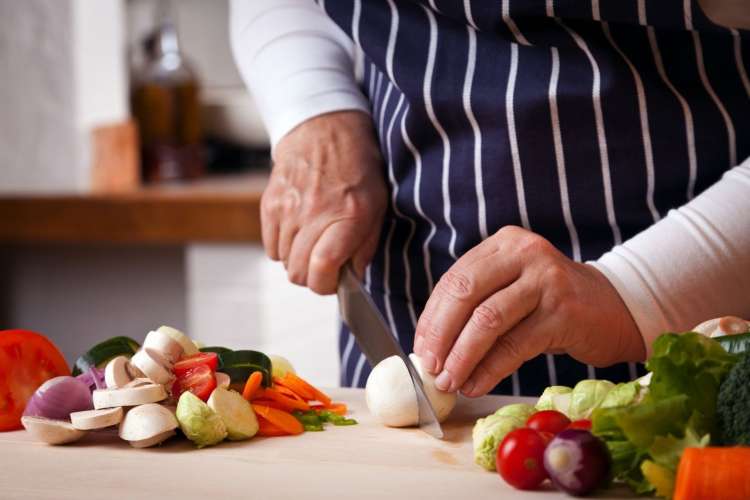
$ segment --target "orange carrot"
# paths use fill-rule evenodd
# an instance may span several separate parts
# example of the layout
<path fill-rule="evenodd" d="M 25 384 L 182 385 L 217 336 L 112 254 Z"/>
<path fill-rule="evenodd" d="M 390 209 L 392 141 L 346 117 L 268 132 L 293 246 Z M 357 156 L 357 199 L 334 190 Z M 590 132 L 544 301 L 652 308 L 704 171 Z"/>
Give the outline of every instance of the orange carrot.
<path fill-rule="evenodd" d="M 284 385 L 286 386 L 307 400 L 316 400 L 325 405 L 331 405 L 331 399 L 325 394 L 292 372 L 288 372 L 283 379 Z M 312 397 L 307 397 L 306 395 L 312 395 Z"/>
<path fill-rule="evenodd" d="M 287 412 L 270 407 L 253 403 L 252 406 L 256 414 L 285 432 L 295 435 L 304 432 L 303 426 L 294 416 Z"/>
<path fill-rule="evenodd" d="M 284 387 L 296 394 L 306 401 L 310 401 L 315 399 L 315 394 L 305 386 L 294 381 L 286 378 L 282 379 L 275 377 L 273 380 L 275 386 Z"/>
<path fill-rule="evenodd" d="M 258 421 L 259 427 L 258 431 L 258 435 L 266 437 L 286 436 L 290 434 L 271 423 L 267 420 L 259 416 Z"/>
<path fill-rule="evenodd" d="M 251 373 L 247 380 L 243 390 L 242 395 L 246 400 L 250 401 L 261 386 L 263 375 L 261 371 L 256 371 Z"/>
<path fill-rule="evenodd" d="M 678 467 L 673 500 L 706 500 L 710 499 L 739 500 L 750 498 L 750 476 L 747 472 L 747 465 L 750 461 L 750 447 L 709 447 L 705 448 L 688 448 L 684 450 Z"/>
<path fill-rule="evenodd" d="M 331 403 L 330 405 L 314 404 L 310 405 L 310 409 L 315 410 L 326 410 L 339 415 L 345 416 L 348 410 L 347 405 L 343 403 Z"/>
<path fill-rule="evenodd" d="M 257 398 L 272 400 L 281 405 L 283 410 L 290 412 L 297 410 L 306 411 L 310 409 L 308 404 L 303 400 L 289 397 L 279 392 L 274 388 L 268 388 L 264 389 L 259 389 L 256 393 Z"/>

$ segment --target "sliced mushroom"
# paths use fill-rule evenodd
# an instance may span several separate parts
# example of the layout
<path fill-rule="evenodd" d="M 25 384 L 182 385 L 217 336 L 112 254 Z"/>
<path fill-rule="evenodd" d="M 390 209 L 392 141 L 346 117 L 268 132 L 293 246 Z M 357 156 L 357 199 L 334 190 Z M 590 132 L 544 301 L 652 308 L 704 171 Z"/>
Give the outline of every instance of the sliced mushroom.
<path fill-rule="evenodd" d="M 113 359 L 106 365 L 105 372 L 105 381 L 107 388 L 116 388 L 123 387 L 133 379 L 129 370 L 128 371 L 129 359 L 124 356 L 118 356 Z"/>
<path fill-rule="evenodd" d="M 745 333 L 750 331 L 750 322 L 734 316 L 723 316 L 725 317 L 714 318 L 703 322 L 692 329 L 696 332 L 709 337 L 717 337 Z"/>
<path fill-rule="evenodd" d="M 143 348 L 136 353 L 131 359 L 131 363 L 144 373 L 150 379 L 156 383 L 161 384 L 169 384 L 173 378 L 171 363 L 158 352 L 150 348 Z"/>
<path fill-rule="evenodd" d="M 133 446 L 140 447 L 152 446 L 161 442 L 165 439 L 174 434 L 174 430 L 178 427 L 178 423 L 173 413 L 166 408 L 158 404 L 144 404 L 130 410 L 125 416 L 119 427 L 119 436 L 123 439 L 130 442 Z"/>
<path fill-rule="evenodd" d="M 135 441 L 129 441 L 130 445 L 135 448 L 145 448 L 157 445 L 163 442 L 176 434 L 175 431 L 168 431 L 163 433 L 147 439 Z"/>
<path fill-rule="evenodd" d="M 95 409 L 111 408 L 129 406 L 135 406 L 158 402 L 166 399 L 167 395 L 166 391 L 162 385 L 150 383 L 149 384 L 133 387 L 127 387 L 116 389 L 101 389 L 93 391 L 93 401 Z"/>
<path fill-rule="evenodd" d="M 229 375 L 225 373 L 221 372 L 216 372 L 215 375 L 217 386 L 218 387 L 224 388 L 228 388 L 231 382 L 231 379 Z"/>
<path fill-rule="evenodd" d="M 53 445 L 58 445 L 72 443 L 82 438 L 87 432 L 74 428 L 71 423 L 63 421 L 48 419 L 42 417 L 24 416 L 21 420 L 24 427 L 36 440 Z"/>
<path fill-rule="evenodd" d="M 146 337 L 144 342 L 143 347 L 147 349 L 151 349 L 161 354 L 168 362 L 172 364 L 178 361 L 182 355 L 184 350 L 179 342 L 165 332 L 157 330 L 149 332 Z"/>
<path fill-rule="evenodd" d="M 122 407 L 76 412 L 70 414 L 71 422 L 74 428 L 81 430 L 91 430 L 104 428 L 119 424 L 123 418 L 124 413 Z"/>
<path fill-rule="evenodd" d="M 157 330 L 171 337 L 179 343 L 183 349 L 185 356 L 190 356 L 198 353 L 199 351 L 193 341 L 182 332 L 174 328 L 167 326 L 160 326 Z"/>

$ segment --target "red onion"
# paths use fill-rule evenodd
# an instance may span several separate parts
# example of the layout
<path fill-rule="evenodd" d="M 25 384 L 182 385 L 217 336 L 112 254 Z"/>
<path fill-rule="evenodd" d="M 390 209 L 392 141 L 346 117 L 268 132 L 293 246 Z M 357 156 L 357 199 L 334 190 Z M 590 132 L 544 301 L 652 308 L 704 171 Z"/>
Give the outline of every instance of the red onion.
<path fill-rule="evenodd" d="M 88 386 L 82 381 L 70 376 L 58 376 L 47 381 L 38 388 L 29 401 L 24 412 L 24 416 L 36 416 L 59 420 L 67 420 L 72 412 L 88 410 L 93 408 L 91 393 Z"/>
<path fill-rule="evenodd" d="M 544 466 L 551 480 L 555 486 L 572 495 L 581 496 L 586 495 L 604 483 L 608 476 L 611 464 L 609 453 L 604 443 L 588 431 L 577 429 L 568 429 L 557 434 L 546 447 L 544 454 Z"/>
<path fill-rule="evenodd" d="M 77 376 L 76 378 L 86 384 L 89 388 L 89 390 L 93 392 L 93 390 L 106 388 L 105 378 L 105 371 L 96 367 L 92 366 L 85 372 Z"/>

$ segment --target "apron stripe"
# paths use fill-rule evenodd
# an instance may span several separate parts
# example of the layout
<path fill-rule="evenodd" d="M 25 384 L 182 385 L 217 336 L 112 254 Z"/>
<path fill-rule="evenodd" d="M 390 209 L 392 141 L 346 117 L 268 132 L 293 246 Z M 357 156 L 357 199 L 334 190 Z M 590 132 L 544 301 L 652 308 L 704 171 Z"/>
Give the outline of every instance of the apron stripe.
<path fill-rule="evenodd" d="M 472 13 L 471 4 L 471 0 L 464 0 L 464 9 L 467 20 L 468 21 L 470 26 L 475 29 L 478 29 L 475 21 L 474 20 Z"/>
<path fill-rule="evenodd" d="M 510 44 L 511 53 L 510 68 L 508 78 L 505 103 L 509 137 L 517 197 L 518 207 L 522 225 L 526 229 L 531 230 L 526 203 L 524 188 L 523 175 L 520 159 L 515 121 L 514 108 L 514 96 L 518 65 L 518 45 Z"/>
<path fill-rule="evenodd" d="M 513 19 L 510 16 L 510 0 L 502 0 L 502 19 L 509 29 L 518 43 L 528 46 L 531 45 L 522 33 L 521 33 Z"/>
<path fill-rule="evenodd" d="M 743 60 L 740 35 L 736 29 L 731 29 L 730 31 L 733 36 L 735 59 L 739 74 L 744 87 L 749 97 L 750 97 L 750 82 Z"/>

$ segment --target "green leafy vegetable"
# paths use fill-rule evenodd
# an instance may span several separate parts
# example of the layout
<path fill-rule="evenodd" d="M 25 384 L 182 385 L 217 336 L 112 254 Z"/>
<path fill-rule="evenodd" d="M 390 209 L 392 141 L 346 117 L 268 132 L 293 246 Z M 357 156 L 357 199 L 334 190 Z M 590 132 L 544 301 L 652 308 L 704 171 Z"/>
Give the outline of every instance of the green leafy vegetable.
<path fill-rule="evenodd" d="M 710 437 L 715 431 L 717 393 L 721 382 L 737 361 L 737 356 L 728 353 L 715 341 L 696 333 L 691 332 L 683 334 L 663 334 L 654 343 L 653 354 L 646 367 L 653 372 L 648 394 L 638 404 L 596 409 L 593 414 L 593 432 L 605 441 L 613 458 L 613 471 L 615 478 L 627 482 L 638 494 L 653 491 L 657 486 L 662 490 L 673 481 L 679 458 L 686 447 L 698 447 L 707 445 Z M 646 460 L 659 467 L 641 466 Z M 644 470 L 648 471 L 652 481 L 644 475 Z"/>
<path fill-rule="evenodd" d="M 180 396 L 176 410 L 176 417 L 179 423 L 181 429 L 187 438 L 191 440 L 198 448 L 217 444 L 227 437 L 227 428 L 222 418 L 205 403 L 190 392 L 186 391 Z"/>
<path fill-rule="evenodd" d="M 509 432 L 524 425 L 527 417 L 503 415 L 499 415 L 496 413 L 484 418 L 478 419 L 472 431 L 472 435 L 475 463 L 490 471 L 494 471 L 496 466 L 496 455 L 498 446 Z"/>
<path fill-rule="evenodd" d="M 717 404 L 719 440 L 722 444 L 750 446 L 750 352 L 743 354 L 741 361 L 734 366 L 720 387 Z"/>
<path fill-rule="evenodd" d="M 306 431 L 324 431 L 324 423 L 330 423 L 335 426 L 343 426 L 356 425 L 358 422 L 354 419 L 348 418 L 326 410 L 311 410 L 307 411 L 296 411 L 292 413 L 297 419 L 302 424 Z"/>
<path fill-rule="evenodd" d="M 535 405 L 536 411 L 554 410 L 561 411 L 554 405 L 554 396 L 572 393 L 572 388 L 565 386 L 551 386 L 546 388 Z M 567 413 L 567 407 L 563 413 Z"/>
<path fill-rule="evenodd" d="M 506 405 L 498 409 L 493 415 L 500 417 L 505 416 L 514 417 L 524 421 L 525 422 L 536 410 L 532 405 L 524 403 L 513 403 L 515 404 Z"/>
<path fill-rule="evenodd" d="M 571 420 L 581 419 L 590 417 L 593 410 L 599 406 L 607 395 L 615 386 L 612 382 L 605 380 L 597 380 L 591 379 L 580 381 L 572 390 L 568 415 Z"/>

